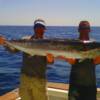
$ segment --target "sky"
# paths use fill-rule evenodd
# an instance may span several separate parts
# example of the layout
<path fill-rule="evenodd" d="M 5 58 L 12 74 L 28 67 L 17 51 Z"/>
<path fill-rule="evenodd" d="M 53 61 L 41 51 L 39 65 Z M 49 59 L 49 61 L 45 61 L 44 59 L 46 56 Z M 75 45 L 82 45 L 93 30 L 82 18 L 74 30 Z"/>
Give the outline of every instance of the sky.
<path fill-rule="evenodd" d="M 99 22 L 100 16 L 100 0 L 0 0 L 0 25 L 32 25 L 34 21 L 34 20 L 39 18 L 44 19 L 47 25 L 50 26 L 69 26 L 77 26 L 81 20 L 86 20 L 90 21 L 90 23 L 94 26 L 100 26 L 100 20 Z"/>

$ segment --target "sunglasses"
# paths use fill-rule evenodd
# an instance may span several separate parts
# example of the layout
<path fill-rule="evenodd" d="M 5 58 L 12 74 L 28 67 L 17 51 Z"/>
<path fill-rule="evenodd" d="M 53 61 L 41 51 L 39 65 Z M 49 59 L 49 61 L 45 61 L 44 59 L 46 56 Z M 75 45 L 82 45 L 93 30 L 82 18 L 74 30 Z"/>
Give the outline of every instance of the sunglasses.
<path fill-rule="evenodd" d="M 90 30 L 90 27 L 79 27 L 79 30 Z"/>

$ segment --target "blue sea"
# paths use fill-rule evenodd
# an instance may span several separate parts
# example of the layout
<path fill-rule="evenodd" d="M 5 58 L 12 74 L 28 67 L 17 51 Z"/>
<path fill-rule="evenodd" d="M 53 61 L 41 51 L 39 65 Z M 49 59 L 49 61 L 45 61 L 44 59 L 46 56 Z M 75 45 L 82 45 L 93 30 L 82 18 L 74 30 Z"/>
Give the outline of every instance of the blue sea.
<path fill-rule="evenodd" d="M 12 90 L 18 87 L 20 82 L 19 83 L 20 75 L 20 71 L 22 64 L 22 53 L 20 52 L 15 54 L 7 52 L 4 47 L 0 46 L 0 95 L 2 95 L 7 92 Z M 48 81 L 54 82 L 67 83 L 69 82 L 69 77 L 70 73 L 71 65 L 64 61 L 58 60 L 56 60 L 53 65 L 48 65 L 47 73 L 47 77 Z M 45 37 L 50 38 L 65 38 L 63 39 L 70 38 L 78 38 L 79 34 L 77 30 L 77 27 L 71 26 L 53 26 L 49 26 L 48 25 L 47 30 L 45 33 Z M 30 35 L 34 34 L 32 27 L 33 26 L 0 26 L 0 35 L 2 35 L 8 39 L 19 39 L 23 37 L 24 36 Z M 91 30 L 90 37 L 100 42 L 100 27 L 92 27 Z M 98 65 L 97 64 L 96 69 L 97 87 L 100 87 L 100 65 Z"/>

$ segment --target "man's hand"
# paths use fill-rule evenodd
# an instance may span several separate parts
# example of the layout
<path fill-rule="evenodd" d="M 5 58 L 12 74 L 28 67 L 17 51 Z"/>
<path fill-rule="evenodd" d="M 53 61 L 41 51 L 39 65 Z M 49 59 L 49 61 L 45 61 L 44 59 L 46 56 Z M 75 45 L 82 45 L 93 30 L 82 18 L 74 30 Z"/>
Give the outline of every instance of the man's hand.
<path fill-rule="evenodd" d="M 0 36 L 0 45 L 4 45 L 6 40 L 4 37 Z"/>
<path fill-rule="evenodd" d="M 94 64 L 100 64 L 100 56 L 97 56 L 94 60 Z"/>
<path fill-rule="evenodd" d="M 47 60 L 47 62 L 51 64 L 54 63 L 54 56 L 51 54 L 49 52 L 46 56 Z"/>

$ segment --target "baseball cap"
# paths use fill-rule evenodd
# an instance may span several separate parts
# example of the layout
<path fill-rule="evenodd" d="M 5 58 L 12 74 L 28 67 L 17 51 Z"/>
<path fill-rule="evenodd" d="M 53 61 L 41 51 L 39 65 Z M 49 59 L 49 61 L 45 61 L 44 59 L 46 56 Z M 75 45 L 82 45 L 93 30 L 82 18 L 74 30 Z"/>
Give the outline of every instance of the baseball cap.
<path fill-rule="evenodd" d="M 40 19 L 38 19 L 34 21 L 34 29 L 38 27 L 41 27 L 46 28 L 46 24 L 44 20 Z"/>

